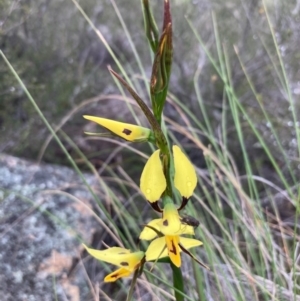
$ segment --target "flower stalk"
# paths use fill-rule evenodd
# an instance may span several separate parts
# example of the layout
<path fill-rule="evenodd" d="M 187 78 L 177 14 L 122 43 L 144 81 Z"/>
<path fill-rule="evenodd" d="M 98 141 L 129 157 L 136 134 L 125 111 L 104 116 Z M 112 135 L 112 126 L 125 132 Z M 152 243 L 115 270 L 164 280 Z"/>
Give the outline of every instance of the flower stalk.
<path fill-rule="evenodd" d="M 180 292 L 184 292 L 184 282 L 183 278 L 182 271 L 181 269 L 171 262 L 170 261 L 171 270 L 172 268 L 173 278 L 173 284 L 175 289 L 174 292 L 175 297 L 176 301 L 184 301 L 184 295 Z"/>

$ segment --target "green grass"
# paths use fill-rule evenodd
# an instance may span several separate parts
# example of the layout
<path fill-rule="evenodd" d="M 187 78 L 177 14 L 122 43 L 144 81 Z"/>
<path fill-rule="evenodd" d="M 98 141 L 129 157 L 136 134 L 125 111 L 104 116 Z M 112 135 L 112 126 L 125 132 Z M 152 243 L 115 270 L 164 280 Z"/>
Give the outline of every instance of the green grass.
<path fill-rule="evenodd" d="M 195 250 L 195 255 L 211 267 L 211 271 L 202 270 L 197 264 L 184 255 L 184 276 L 186 280 L 186 300 L 236 300 L 300 300 L 299 276 L 299 241 L 297 220 L 299 216 L 299 188 L 297 166 L 288 153 L 287 146 L 283 145 L 279 127 L 261 93 L 257 91 L 255 83 L 237 46 L 225 42 L 219 31 L 220 25 L 214 12 L 211 19 L 214 37 L 213 47 L 208 47 L 201 36 L 201 32 L 188 17 L 189 35 L 195 40 L 205 55 L 208 65 L 218 77 L 221 84 L 221 113 L 218 127 L 216 127 L 210 109 L 205 105 L 201 91 L 201 79 L 206 75 L 196 72 L 193 80 L 195 103 L 191 104 L 178 98 L 170 91 L 167 101 L 169 106 L 181 118 L 173 120 L 166 112 L 165 121 L 171 141 L 182 146 L 194 158 L 198 158 L 203 163 L 197 169 L 199 184 L 192 201 L 190 201 L 185 212 L 199 219 L 200 223 L 195 236 L 204 242 L 203 248 Z M 84 154 L 72 139 L 62 132 L 61 126 L 83 107 L 95 102 L 101 103 L 101 99 L 94 99 L 86 102 L 69 113 L 55 131 L 39 108 L 26 86 L 13 68 L 13 62 L 9 62 L 1 50 L 0 54 L 19 83 L 39 116 L 47 126 L 51 135 L 48 140 L 55 139 L 72 165 L 92 194 L 99 207 L 111 222 L 109 226 L 115 234 L 115 243 L 119 244 L 120 239 L 127 248 L 136 249 L 135 241 L 139 234 L 141 226 L 153 213 L 144 209 L 146 205 L 139 192 L 137 179 L 147 156 L 127 143 L 115 141 L 116 153 L 129 152 L 130 158 L 123 157 L 122 164 L 116 166 L 110 164 L 113 156 L 103 163 L 100 176 L 89 160 L 98 154 Z M 298 108 L 292 92 L 285 65 L 274 31 L 268 8 L 261 2 L 265 15 L 272 44 L 265 42 L 263 34 L 255 32 L 270 62 L 269 67 L 279 83 L 278 90 L 283 90 L 290 109 L 286 118 L 291 120 L 296 148 L 296 158 L 300 153 L 300 134 Z M 90 25 L 110 53 L 124 78 L 136 88 L 145 98 L 149 93 L 143 90 L 141 82 L 147 82 L 146 73 L 130 34 L 115 3 L 113 4 L 125 33 L 124 38 L 128 40 L 138 65 L 141 81 L 135 79 L 133 72 L 129 73 L 106 42 L 104 37 L 97 29 L 78 3 L 73 0 L 81 15 Z M 172 285 L 169 280 L 170 272 L 166 273 L 162 265 L 157 264 L 152 272 L 147 271 L 138 282 L 138 286 L 144 293 L 135 295 L 136 300 L 144 300 L 143 295 L 146 291 L 156 300 L 172 300 Z M 81 165 L 95 174 L 99 182 L 99 186 L 109 197 L 116 216 L 112 218 L 105 209 L 102 201 L 86 182 L 81 170 L 67 150 L 64 142 L 74 150 L 74 157 L 81 159 Z M 241 100 L 240 92 L 233 77 L 232 60 L 239 63 L 240 76 L 244 83 L 244 89 L 251 93 L 256 112 L 260 123 L 268 124 L 269 133 L 273 138 L 275 145 L 269 142 L 247 103 Z M 267 176 L 260 172 L 260 161 L 252 153 L 253 148 L 249 147 L 249 136 L 252 144 L 258 145 L 262 160 L 267 160 L 271 170 L 270 174 L 275 181 L 269 180 Z M 281 219 L 281 209 L 280 198 L 293 206 L 293 215 L 288 223 Z M 126 102 L 138 124 L 140 119 L 132 108 L 135 104 L 127 98 L 119 85 L 120 91 L 119 101 Z M 120 285 L 124 293 L 130 288 L 126 285 Z M 106 292 L 100 287 L 100 296 L 106 296 Z M 92 138 L 104 141 L 113 141 L 108 138 Z M 137 166 L 133 167 L 133 156 Z M 118 295 L 109 297 L 115 300 Z M 118 228 L 114 221 L 118 219 Z M 148 271 L 150 266 L 146 265 Z"/>

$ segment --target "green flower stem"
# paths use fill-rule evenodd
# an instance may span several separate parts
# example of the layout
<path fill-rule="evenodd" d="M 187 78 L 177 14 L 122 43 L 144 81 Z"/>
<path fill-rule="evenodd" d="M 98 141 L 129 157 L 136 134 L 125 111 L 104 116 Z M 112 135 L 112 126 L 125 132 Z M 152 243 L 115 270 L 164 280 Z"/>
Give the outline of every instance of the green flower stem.
<path fill-rule="evenodd" d="M 170 151 L 168 147 L 167 146 L 168 152 L 162 155 L 162 161 L 163 169 L 166 180 L 167 186 L 165 191 L 163 195 L 163 198 L 166 197 L 173 199 L 173 190 L 172 179 L 170 173 L 170 159 L 171 161 Z"/>
<path fill-rule="evenodd" d="M 181 269 L 176 266 L 170 261 L 171 269 L 172 267 L 173 277 L 173 283 L 175 290 L 174 288 L 174 293 L 176 301 L 184 301 L 184 285 L 182 273 Z"/>
<path fill-rule="evenodd" d="M 131 301 L 133 296 L 135 285 L 136 284 L 139 273 L 139 269 L 137 269 L 134 273 L 131 283 L 131 285 L 129 291 L 127 295 L 126 301 Z"/>
<path fill-rule="evenodd" d="M 172 57 L 173 53 L 172 38 L 172 23 L 169 0 L 164 0 L 164 12 L 163 31 L 158 44 L 156 39 L 152 35 L 156 32 L 154 20 L 149 5 L 148 1 L 144 0 L 143 4 L 144 4 L 145 20 L 146 29 L 148 29 L 148 33 L 152 38 L 152 45 L 158 45 L 152 48 L 153 50 L 156 48 L 156 52 L 152 68 L 152 71 L 150 83 L 150 91 L 152 107 L 154 116 L 159 126 L 159 130 L 157 130 L 153 127 L 154 134 L 156 138 L 157 145 L 160 150 L 164 174 L 166 179 L 167 186 L 163 196 L 173 199 L 173 181 L 171 169 L 171 162 L 172 158 L 169 144 L 165 135 L 162 130 L 162 113 L 166 99 L 168 90 L 169 81 L 171 73 Z M 153 31 L 151 34 L 150 25 Z"/>
<path fill-rule="evenodd" d="M 166 204 L 173 203 L 174 203 L 172 198 L 171 197 L 167 195 L 163 195 L 162 198 L 163 205 L 165 208 Z"/>

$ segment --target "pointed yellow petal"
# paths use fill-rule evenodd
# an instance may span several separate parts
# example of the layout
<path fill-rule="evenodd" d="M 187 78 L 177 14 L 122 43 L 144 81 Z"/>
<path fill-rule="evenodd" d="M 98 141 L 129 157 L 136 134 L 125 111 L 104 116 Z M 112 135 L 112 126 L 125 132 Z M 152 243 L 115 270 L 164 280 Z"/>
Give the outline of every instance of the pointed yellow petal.
<path fill-rule="evenodd" d="M 145 226 L 141 233 L 139 237 L 139 239 L 144 240 L 151 240 L 157 237 L 157 233 L 150 228 L 146 226 Z M 160 229 L 158 223 L 163 219 L 155 219 L 151 221 L 146 225 L 148 225 L 154 228 L 159 231 L 160 231 Z"/>
<path fill-rule="evenodd" d="M 117 247 L 109 248 L 105 250 L 99 250 L 88 248 L 88 247 L 84 245 L 84 246 L 89 254 L 95 258 L 102 261 L 116 265 L 122 267 L 124 267 L 129 270 L 134 268 L 141 260 L 144 256 L 144 252 L 141 251 L 132 253 L 131 254 L 129 250 Z"/>
<path fill-rule="evenodd" d="M 199 246 L 203 245 L 203 242 L 199 241 L 201 240 L 191 239 L 193 238 L 180 237 L 180 244 L 182 244 L 184 248 L 189 249 L 193 247 Z"/>
<path fill-rule="evenodd" d="M 88 248 L 84 243 L 83 245 L 89 254 L 98 259 L 101 260 L 107 256 L 115 255 L 128 254 L 130 253 L 130 250 L 124 248 L 118 247 L 114 247 L 108 248 L 104 250 L 98 250 L 90 248 Z M 102 258 L 97 258 L 97 256 L 100 257 Z"/>
<path fill-rule="evenodd" d="M 175 265 L 178 267 L 182 266 L 181 265 L 180 249 L 178 243 L 179 245 L 179 241 L 180 237 L 178 236 L 165 236 L 166 243 L 168 251 L 168 254 L 170 258 L 174 265 Z"/>
<path fill-rule="evenodd" d="M 195 169 L 190 161 L 178 146 L 174 145 L 173 147 L 174 165 L 175 171 L 174 180 L 174 184 L 175 186 L 179 191 L 182 196 L 186 198 L 190 198 L 197 184 L 197 178 L 196 174 Z"/>
<path fill-rule="evenodd" d="M 132 272 L 133 271 L 130 271 L 124 268 L 121 268 L 111 273 L 104 278 L 104 282 L 113 282 L 120 278 L 129 276 Z"/>
<path fill-rule="evenodd" d="M 106 128 L 115 134 L 128 141 L 135 142 L 146 140 L 147 140 L 149 136 L 151 131 L 150 129 L 135 125 L 126 123 L 124 123 L 112 120 L 93 116 L 84 115 L 83 117 L 88 120 L 89 120 L 93 121 L 102 126 Z"/>
<path fill-rule="evenodd" d="M 153 202 L 158 201 L 162 194 L 166 188 L 166 180 L 164 175 L 163 170 L 162 164 L 159 156 L 160 152 L 159 150 L 156 150 L 149 158 L 145 165 L 141 176 L 140 183 L 140 187 L 142 192 L 147 200 L 152 203 Z"/>
<path fill-rule="evenodd" d="M 152 261 L 169 256 L 172 261 L 175 265 L 179 267 L 181 265 L 181 261 L 180 254 L 182 251 L 179 246 L 179 241 L 181 245 L 182 244 L 185 249 L 189 249 L 193 247 L 200 246 L 203 244 L 201 241 L 194 239 L 176 236 L 167 236 L 161 237 L 156 239 L 151 242 L 146 252 L 146 261 Z"/>
<path fill-rule="evenodd" d="M 146 254 L 146 261 L 155 261 L 155 260 L 160 258 L 167 257 L 168 255 L 168 250 L 167 252 L 165 237 L 159 237 L 151 242 L 145 254 Z"/>
<path fill-rule="evenodd" d="M 179 231 L 181 230 L 181 224 L 179 215 L 177 209 L 173 203 L 169 203 L 165 205 L 163 212 L 163 217 L 160 223 L 159 222 L 160 230 L 164 235 L 179 235 Z"/>
<path fill-rule="evenodd" d="M 120 247 L 112 247 L 104 250 L 94 250 L 101 253 L 98 253 L 103 255 L 101 256 L 105 256 L 115 254 L 129 254 L 131 250 Z M 89 252 L 95 249 L 88 248 L 84 243 L 83 245 L 86 249 Z M 93 256 L 92 253 L 91 255 Z"/>

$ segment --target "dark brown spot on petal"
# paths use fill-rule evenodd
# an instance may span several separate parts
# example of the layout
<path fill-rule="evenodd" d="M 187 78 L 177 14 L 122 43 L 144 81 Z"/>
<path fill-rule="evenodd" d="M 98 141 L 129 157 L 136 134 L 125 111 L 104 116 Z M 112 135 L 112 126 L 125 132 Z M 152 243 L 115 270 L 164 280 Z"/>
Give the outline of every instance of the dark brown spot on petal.
<path fill-rule="evenodd" d="M 132 131 L 128 129 L 125 128 L 123 131 L 124 134 L 129 135 L 133 132 Z"/>
<path fill-rule="evenodd" d="M 117 273 L 111 274 L 112 279 L 113 278 L 118 278 L 119 277 L 119 273 L 115 272 Z"/>
<path fill-rule="evenodd" d="M 129 266 L 128 262 L 121 262 L 120 265 L 125 266 Z"/>
<path fill-rule="evenodd" d="M 172 254 L 177 255 L 176 246 L 175 248 L 174 242 L 175 241 L 171 240 L 172 245 L 172 249 L 169 250 L 169 252 L 174 253 Z"/>
<path fill-rule="evenodd" d="M 169 224 L 167 219 L 163 221 L 163 225 L 165 226 L 169 226 L 167 225 Z"/>

